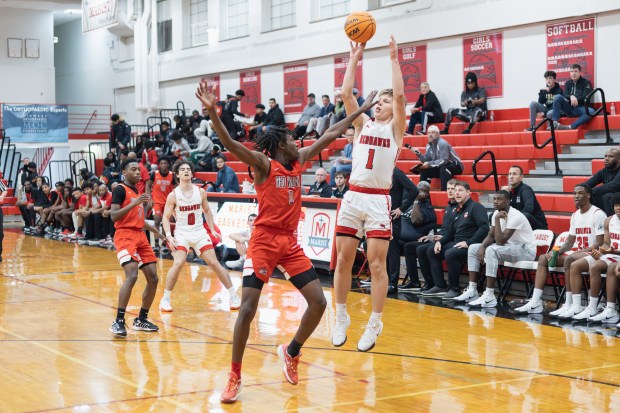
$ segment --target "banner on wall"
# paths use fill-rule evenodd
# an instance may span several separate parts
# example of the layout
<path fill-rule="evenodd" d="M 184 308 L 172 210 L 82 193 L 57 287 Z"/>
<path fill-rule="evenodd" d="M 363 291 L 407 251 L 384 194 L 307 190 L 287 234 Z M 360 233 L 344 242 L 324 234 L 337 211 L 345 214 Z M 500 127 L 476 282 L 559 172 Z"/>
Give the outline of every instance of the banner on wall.
<path fill-rule="evenodd" d="M 112 26 L 118 24 L 118 7 L 117 0 L 82 0 L 82 32 L 87 33 L 95 30 Z"/>
<path fill-rule="evenodd" d="M 404 82 L 405 95 L 408 102 L 412 104 L 416 102 L 421 88 L 421 83 L 427 81 L 427 44 L 419 45 L 406 45 L 398 48 L 398 56 Z"/>
<path fill-rule="evenodd" d="M 29 142 L 33 143 L 54 142 L 68 142 L 68 105 L 14 104 L 2 104 L 2 113 L 3 127 L 6 131 L 6 135 L 11 137 L 11 143 L 22 143 Z"/>
<path fill-rule="evenodd" d="M 261 73 L 259 69 L 250 71 L 240 72 L 240 89 L 244 91 L 245 96 L 240 103 L 240 112 L 253 115 L 255 112 L 255 106 L 261 102 Z"/>
<path fill-rule="evenodd" d="M 581 66 L 581 75 L 589 80 L 595 86 L 595 18 L 590 18 L 573 21 L 546 25 L 547 39 L 547 70 L 552 70 L 556 72 L 557 76 L 557 81 L 563 86 L 570 77 L 570 66 L 576 63 Z"/>
<path fill-rule="evenodd" d="M 210 76 L 205 76 L 200 80 L 202 81 L 206 81 L 207 85 L 207 86 L 211 91 L 213 87 L 216 87 L 215 95 L 216 95 L 218 101 L 220 101 L 221 92 L 220 89 L 220 75 L 208 75 Z"/>
<path fill-rule="evenodd" d="M 336 89 L 340 89 L 342 86 L 347 67 L 349 60 L 349 56 L 347 55 L 345 56 L 334 57 L 334 84 Z M 360 60 L 357 65 L 355 73 L 354 88 L 357 88 L 359 92 L 359 96 L 363 96 L 362 69 L 362 60 Z"/>
<path fill-rule="evenodd" d="M 286 66 L 283 69 L 284 83 L 284 113 L 287 114 L 302 113 L 303 109 L 306 105 L 308 92 L 308 67 L 307 63 L 302 63 Z"/>
<path fill-rule="evenodd" d="M 487 97 L 499 97 L 503 96 L 503 33 L 499 32 L 498 33 L 486 34 L 473 37 L 463 38 L 463 65 L 463 80 L 467 72 L 474 72 L 477 77 L 479 86 L 485 88 Z"/>

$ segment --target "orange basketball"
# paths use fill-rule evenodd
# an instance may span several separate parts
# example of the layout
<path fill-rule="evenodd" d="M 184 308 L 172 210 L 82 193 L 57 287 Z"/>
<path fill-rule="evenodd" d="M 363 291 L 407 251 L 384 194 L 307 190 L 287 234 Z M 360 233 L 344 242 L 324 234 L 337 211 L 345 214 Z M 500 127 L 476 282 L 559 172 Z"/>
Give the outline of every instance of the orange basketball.
<path fill-rule="evenodd" d="M 366 43 L 372 38 L 376 30 L 376 22 L 373 16 L 369 12 L 363 11 L 357 11 L 359 12 L 354 12 L 347 17 L 344 27 L 345 33 L 350 40 L 357 43 Z"/>

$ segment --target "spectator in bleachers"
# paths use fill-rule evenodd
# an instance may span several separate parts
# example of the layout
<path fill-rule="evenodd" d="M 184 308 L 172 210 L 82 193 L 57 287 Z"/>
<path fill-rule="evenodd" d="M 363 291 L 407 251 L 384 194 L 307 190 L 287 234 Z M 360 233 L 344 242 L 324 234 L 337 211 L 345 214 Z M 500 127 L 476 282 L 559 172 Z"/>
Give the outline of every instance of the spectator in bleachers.
<path fill-rule="evenodd" d="M 579 126 L 588 122 L 592 119 L 585 111 L 585 100 L 588 94 L 592 92 L 593 88 L 591 82 L 587 79 L 581 76 L 581 66 L 578 64 L 572 64 L 570 70 L 570 79 L 565 83 L 563 95 L 555 95 L 553 101 L 552 110 L 546 115 L 554 121 L 554 129 L 563 130 L 569 130 L 578 128 Z M 570 117 L 577 117 L 579 118 L 570 125 L 563 125 L 558 122 L 561 114 L 563 113 Z M 594 112 L 593 107 L 589 107 L 589 113 L 591 116 Z"/>
<path fill-rule="evenodd" d="M 353 92 L 352 92 L 360 108 L 361 107 L 362 107 L 365 101 L 365 99 L 363 96 L 359 95 L 359 91 L 357 88 L 353 88 Z M 364 112 L 366 115 L 372 118 L 373 116 L 372 111 L 369 109 L 368 111 Z M 345 112 L 345 117 L 346 115 L 346 110 Z"/>
<path fill-rule="evenodd" d="M 562 95 L 563 91 L 558 82 L 556 84 L 556 73 L 553 71 L 546 71 L 544 75 L 546 86 L 539 90 L 539 94 L 538 101 L 532 101 L 529 106 L 530 120 L 530 127 L 524 131 L 533 131 L 536 124 L 536 119 L 538 114 L 546 115 L 552 108 L 555 95 Z"/>
<path fill-rule="evenodd" d="M 191 120 L 191 124 L 192 128 L 194 131 L 199 128 L 201 123 L 204 119 L 200 114 L 198 110 L 194 110 L 193 109 L 191 118 L 188 118 Z"/>
<path fill-rule="evenodd" d="M 174 128 L 175 131 L 179 131 L 181 128 L 183 124 L 183 119 L 181 115 L 177 114 L 173 116 Z"/>
<path fill-rule="evenodd" d="M 408 134 L 413 134 L 416 124 L 421 124 L 421 130 L 417 134 L 422 135 L 426 134 L 428 125 L 434 123 L 438 123 L 442 121 L 444 116 L 442 107 L 434 92 L 431 91 L 430 86 L 428 82 L 421 82 L 421 93 L 416 103 L 411 109 L 411 114 L 407 131 Z"/>
<path fill-rule="evenodd" d="M 86 168 L 82 168 L 80 171 L 80 176 L 83 182 L 89 182 L 91 183 L 95 181 L 99 181 L 99 178 L 92 172 L 91 172 Z"/>
<path fill-rule="evenodd" d="M 333 197 L 342 199 L 344 195 L 349 189 L 345 175 L 343 172 L 335 172 L 335 189 L 333 189 L 332 194 Z"/>
<path fill-rule="evenodd" d="M 146 184 L 150 178 L 150 173 L 142 163 L 138 162 L 139 167 L 141 176 L 140 179 L 136 185 L 136 189 L 137 189 L 139 194 L 145 194 Z M 137 159 L 136 153 L 130 151 L 127 155 L 127 159 Z"/>
<path fill-rule="evenodd" d="M 149 136 L 148 132 L 145 132 L 145 133 L 137 135 L 135 138 L 135 145 L 131 150 L 135 152 L 140 159 L 144 150 L 144 145 L 147 140 L 149 140 Z M 145 138 L 146 135 L 146 140 Z"/>
<path fill-rule="evenodd" d="M 259 102 L 255 107 L 256 112 L 253 119 L 253 122 L 244 122 L 244 125 L 248 127 L 250 140 L 253 140 L 256 136 L 257 132 L 263 125 L 268 115 L 265 112 L 265 106 Z"/>
<path fill-rule="evenodd" d="M 465 89 L 461 95 L 461 108 L 450 108 L 448 111 L 442 134 L 448 134 L 450 125 L 454 116 L 461 120 L 469 123 L 467 127 L 462 133 L 469 134 L 475 123 L 486 118 L 487 105 L 486 104 L 486 91 L 483 87 L 479 87 L 477 81 L 477 75 L 473 72 L 468 72 L 465 78 Z"/>
<path fill-rule="evenodd" d="M 93 206 L 90 212 L 90 217 L 88 218 L 87 239 L 89 239 L 89 245 L 100 245 L 101 240 L 105 239 L 109 235 L 111 222 L 109 212 L 111 205 L 112 195 L 105 184 L 101 184 L 98 189 L 98 196 L 97 201 Z"/>
<path fill-rule="evenodd" d="M 160 125 L 160 129 L 159 133 L 155 136 L 156 140 L 159 135 L 163 138 L 163 141 L 168 142 L 169 140 L 169 135 L 173 132 L 170 130 L 171 126 L 168 121 L 162 121 Z"/>
<path fill-rule="evenodd" d="M 393 294 L 398 292 L 398 286 L 400 275 L 400 253 L 401 249 L 400 245 L 402 224 L 401 223 L 401 216 L 403 212 L 407 211 L 411 208 L 419 194 L 419 191 L 415 184 L 410 180 L 400 168 L 394 167 L 392 178 L 392 184 L 390 191 L 391 205 L 392 209 L 390 212 L 392 223 L 392 236 L 389 242 L 386 261 L 388 278 L 388 294 Z"/>
<path fill-rule="evenodd" d="M 326 198 L 330 198 L 332 195 L 332 189 L 326 179 L 326 171 L 322 168 L 318 168 L 315 172 L 316 181 L 311 185 L 308 191 L 308 196 L 312 196 Z"/>
<path fill-rule="evenodd" d="M 302 137 L 306 132 L 310 119 L 317 117 L 320 113 L 321 108 L 316 104 L 314 92 L 307 95 L 307 104 L 304 108 L 302 114 L 299 119 L 295 126 L 295 133 L 298 138 Z"/>
<path fill-rule="evenodd" d="M 30 181 L 32 185 L 38 175 L 37 172 L 37 167 L 36 163 L 32 162 L 29 162 L 25 167 L 21 177 L 21 181 L 22 185 L 24 185 L 26 181 Z"/>
<path fill-rule="evenodd" d="M 615 193 L 620 192 L 620 149 L 616 148 L 611 148 L 606 151 L 604 159 L 604 168 L 598 171 L 589 179 L 584 183 L 592 188 L 593 196 L 592 203 L 604 211 L 609 216 L 615 212 L 612 203 L 612 199 Z"/>
<path fill-rule="evenodd" d="M 343 150 L 343 156 L 340 158 L 333 161 L 330 172 L 330 186 L 334 187 L 336 185 L 335 180 L 335 176 L 336 172 L 342 172 L 343 174 L 350 175 L 352 168 L 353 141 L 355 134 L 355 128 L 351 125 L 345 133 L 345 135 L 347 142 Z"/>
<path fill-rule="evenodd" d="M 157 151 L 155 147 L 155 142 L 149 140 L 145 142 L 144 150 L 141 157 L 142 163 L 148 170 L 152 170 L 157 167 L 157 163 L 159 158 Z"/>
<path fill-rule="evenodd" d="M 104 183 L 110 184 L 113 182 L 119 182 L 119 174 L 116 167 L 109 158 L 104 158 L 103 163 L 104 161 L 104 168 L 102 172 L 101 179 Z"/>
<path fill-rule="evenodd" d="M 544 212 L 541 207 L 532 188 L 523 182 L 524 175 L 522 167 L 514 165 L 509 168 L 508 175 L 508 185 L 503 188 L 511 194 L 510 203 L 511 207 L 520 211 L 528 220 L 533 230 L 542 229 L 547 229 L 548 226 Z"/>
<path fill-rule="evenodd" d="M 195 170 L 198 172 L 212 172 L 217 171 L 216 159 L 219 157 L 223 157 L 226 161 L 227 160 L 225 156 L 221 151 L 220 145 L 214 144 L 211 148 L 210 152 L 207 152 L 196 164 Z"/>
<path fill-rule="evenodd" d="M 19 170 L 16 180 L 17 183 L 15 195 L 21 193 L 22 187 L 23 189 L 23 185 L 24 181 L 28 178 L 23 178 L 25 177 L 23 176 L 28 174 L 28 165 L 30 162 L 30 158 L 26 157 L 21 159 L 22 165 Z"/>
<path fill-rule="evenodd" d="M 267 132 L 274 128 L 279 126 L 286 127 L 286 125 L 283 111 L 281 110 L 279 106 L 276 102 L 275 98 L 270 98 L 269 101 L 270 110 L 268 111 L 267 116 L 264 122 L 263 121 L 262 133 Z"/>
<path fill-rule="evenodd" d="M 339 89 L 335 91 L 335 97 L 334 114 L 330 121 L 330 126 L 332 126 L 336 123 L 342 120 L 346 117 L 346 112 L 343 100 L 342 99 L 342 93 Z"/>
<path fill-rule="evenodd" d="M 231 137 L 236 140 L 240 138 L 243 131 L 240 124 L 235 119 L 235 115 L 239 116 L 243 118 L 250 117 L 238 111 L 238 106 L 240 101 L 244 98 L 245 94 L 243 90 L 237 90 L 234 95 L 228 95 L 223 107 L 221 116 L 220 117 Z"/>
<path fill-rule="evenodd" d="M 207 190 L 209 192 L 240 193 L 238 178 L 234 170 L 230 167 L 226 165 L 226 159 L 221 155 L 216 158 L 216 166 L 218 170 L 217 178 L 214 186 L 210 184 L 208 185 Z"/>
<path fill-rule="evenodd" d="M 573 300 L 582 300 L 580 295 L 573 298 L 571 286 L 572 263 L 582 258 L 591 256 L 592 251 L 597 249 L 604 244 L 604 224 L 607 217 L 603 211 L 591 203 L 592 195 L 592 190 L 587 184 L 579 184 L 574 187 L 574 200 L 577 211 L 572 214 L 570 221 L 569 235 L 559 250 L 551 250 L 546 254 L 539 257 L 532 298 L 524 305 L 514 309 L 518 313 L 542 313 L 544 308 L 542 297 L 543 292 L 549 273 L 549 267 L 564 267 L 566 292 L 564 306 L 548 314 L 552 317 L 561 317 L 563 313 L 572 311 Z"/>
<path fill-rule="evenodd" d="M 172 140 L 172 143 L 170 147 L 170 155 L 172 164 L 178 160 L 185 160 L 189 157 L 191 149 L 187 141 L 179 131 L 174 131 L 171 136 Z"/>
<path fill-rule="evenodd" d="M 334 110 L 334 104 L 332 104 L 328 95 L 322 95 L 322 101 L 323 105 L 321 106 L 320 111 L 318 115 L 310 119 L 306 131 L 306 133 L 316 130 L 319 135 L 322 135 L 325 130 L 330 126 L 330 118 L 332 117 Z"/>
<path fill-rule="evenodd" d="M 468 286 L 460 296 L 456 297 L 454 301 L 467 302 L 470 306 L 487 308 L 497 306 L 497 300 L 494 293 L 499 265 L 504 262 L 532 261 L 536 256 L 536 247 L 534 243 L 534 233 L 526 217 L 515 208 L 510 208 L 510 193 L 504 190 L 499 190 L 493 197 L 493 207 L 495 211 L 492 217 L 489 232 L 481 244 L 471 244 L 468 249 L 468 261 L 469 282 Z M 477 282 L 480 270 L 481 264 L 485 264 L 486 288 L 483 294 L 479 297 Z"/>
<path fill-rule="evenodd" d="M 116 154 L 123 150 L 126 150 L 130 142 L 131 138 L 131 126 L 124 121 L 118 114 L 113 114 L 111 117 L 111 127 L 109 139 L 109 143 L 110 151 Z"/>
<path fill-rule="evenodd" d="M 48 183 L 43 183 L 41 191 L 37 195 L 34 207 L 34 211 L 39 214 L 40 218 L 39 224 L 35 230 L 35 234 L 42 234 L 44 230 L 47 219 L 52 207 L 56 204 L 58 196 L 57 191 L 52 191 Z"/>
<path fill-rule="evenodd" d="M 27 180 L 24 183 L 22 192 L 21 193 L 17 200 L 16 205 L 20 210 L 22 217 L 24 221 L 24 230 L 30 231 L 35 225 L 36 213 L 34 210 L 35 202 L 36 198 L 35 198 L 33 190 L 31 181 Z"/>
<path fill-rule="evenodd" d="M 64 180 L 65 188 L 69 188 L 70 189 L 70 193 L 72 192 L 74 184 L 74 181 L 72 179 L 68 178 Z"/>
<path fill-rule="evenodd" d="M 184 126 L 181 130 L 181 135 L 187 142 L 190 148 L 190 149 L 195 148 L 197 144 L 197 140 L 193 132 L 193 129 L 189 126 Z M 187 120 L 189 121 L 189 117 Z"/>
<path fill-rule="evenodd" d="M 241 270 L 245 261 L 247 252 L 248 245 L 251 238 L 251 235 L 254 228 L 254 223 L 256 219 L 257 215 L 255 214 L 249 214 L 247 221 L 247 229 L 240 232 L 230 234 L 229 238 L 235 242 L 235 246 L 240 258 L 234 261 L 226 261 L 225 265 L 227 269 L 236 270 Z"/>
<path fill-rule="evenodd" d="M 103 159 L 109 159 L 110 163 L 110 165 L 116 166 L 117 162 L 117 157 L 113 152 L 109 152 L 105 155 L 107 156 Z"/>
<path fill-rule="evenodd" d="M 469 184 L 465 182 L 459 181 L 455 185 L 455 199 L 458 205 L 453 218 L 445 234 L 436 242 L 432 248 L 427 248 L 425 257 L 418 253 L 418 257 L 423 275 L 426 279 L 429 273 L 432 276 L 434 287 L 421 294 L 427 296 L 441 296 L 445 299 L 454 299 L 460 295 L 459 276 L 463 265 L 467 260 L 467 249 L 470 244 L 479 243 L 484 239 L 489 229 L 489 225 L 485 207 L 472 199 Z M 444 279 L 442 263 L 445 259 L 448 269 L 448 286 Z"/>
<path fill-rule="evenodd" d="M 449 143 L 444 139 L 440 137 L 438 126 L 432 125 L 428 127 L 428 144 L 423 155 L 416 147 L 412 150 L 423 164 L 420 167 L 420 180 L 431 182 L 431 178 L 440 178 L 442 191 L 447 189 L 447 182 L 455 176 L 463 173 L 463 165 L 459 157 Z"/>

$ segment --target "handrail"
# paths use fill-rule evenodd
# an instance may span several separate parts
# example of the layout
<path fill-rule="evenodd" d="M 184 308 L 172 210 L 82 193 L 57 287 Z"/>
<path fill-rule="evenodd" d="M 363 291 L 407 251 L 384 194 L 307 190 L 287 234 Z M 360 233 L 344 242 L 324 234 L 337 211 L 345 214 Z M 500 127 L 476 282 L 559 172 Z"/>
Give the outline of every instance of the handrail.
<path fill-rule="evenodd" d="M 176 106 L 177 110 L 181 112 L 181 116 L 184 117 L 186 116 L 185 107 L 184 102 L 182 101 L 177 101 Z"/>
<path fill-rule="evenodd" d="M 307 138 L 317 138 L 318 140 L 319 136 L 318 131 L 314 130 L 310 131 L 305 134 L 300 138 L 300 144 L 302 149 L 304 146 L 304 140 Z M 318 155 L 319 159 L 319 165 L 322 169 L 323 165 L 322 155 L 320 151 Z"/>
<path fill-rule="evenodd" d="M 97 111 L 96 108 L 90 116 L 84 129 L 83 134 L 86 134 L 86 132 L 93 118 L 93 117 L 97 117 Z"/>
<path fill-rule="evenodd" d="M 486 181 L 492 174 L 494 178 L 495 188 L 497 192 L 499 189 L 499 181 L 497 171 L 496 160 L 495 156 L 493 152 L 488 150 L 481 154 L 473 161 L 472 166 L 473 177 L 476 182 L 482 183 Z M 480 178 L 478 176 L 476 168 L 478 162 L 486 156 L 486 155 L 490 155 L 492 168 L 491 171 L 487 173 L 484 177 Z"/>
<path fill-rule="evenodd" d="M 59 164 L 59 167 L 57 169 L 60 175 L 60 168 L 64 165 L 69 168 L 64 170 L 64 172 L 68 172 L 68 177 L 72 179 L 75 184 L 75 178 L 72 173 L 72 161 L 68 160 L 52 160 L 48 165 L 50 182 L 54 182 L 52 170 L 53 172 L 53 166 L 56 166 L 56 164 Z M 62 176 L 61 175 L 62 180 L 67 179 Z"/>
<path fill-rule="evenodd" d="M 542 117 L 544 118 L 535 126 L 532 132 L 533 143 L 536 149 L 542 149 L 546 147 L 551 141 L 553 150 L 555 166 L 555 175 L 563 175 L 563 173 L 559 166 L 559 162 L 557 148 L 557 144 L 556 140 L 554 123 L 552 119 L 546 117 Z M 546 123 L 549 123 L 549 130 L 551 134 L 550 138 L 541 145 L 538 145 L 536 135 L 536 131 Z"/>
<path fill-rule="evenodd" d="M 591 118 L 597 115 L 602 111 L 603 113 L 604 121 L 606 136 L 606 144 L 613 143 L 613 140 L 610 134 L 608 119 L 608 114 L 606 108 L 606 102 L 604 90 L 600 88 L 596 88 L 589 93 L 586 97 L 584 101 L 585 114 Z M 601 107 L 597 109 L 591 114 L 589 112 L 591 102 L 590 101 L 596 92 L 600 92 L 602 105 Z"/>
<path fill-rule="evenodd" d="M 14 172 L 15 176 L 15 179 L 9 181 L 13 183 L 14 194 L 17 190 L 17 178 L 19 175 L 19 169 L 13 169 L 13 164 L 16 156 L 18 156 L 17 166 L 18 165 L 20 165 L 22 160 L 22 156 L 21 152 L 14 152 L 12 161 L 11 165 L 11 170 L 12 172 L 10 173 L 11 177 Z"/>

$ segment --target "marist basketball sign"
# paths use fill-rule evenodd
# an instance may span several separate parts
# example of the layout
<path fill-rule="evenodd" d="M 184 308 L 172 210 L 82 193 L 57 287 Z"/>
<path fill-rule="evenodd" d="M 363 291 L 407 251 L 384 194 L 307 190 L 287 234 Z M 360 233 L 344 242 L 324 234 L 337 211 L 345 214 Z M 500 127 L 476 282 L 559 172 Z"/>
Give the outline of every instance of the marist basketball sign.
<path fill-rule="evenodd" d="M 310 259 L 319 261 L 330 262 L 332 253 L 333 241 L 332 243 L 335 228 L 336 216 L 336 209 L 332 210 L 316 209 L 307 207 L 305 215 L 305 222 L 301 244 L 304 251 Z"/>

